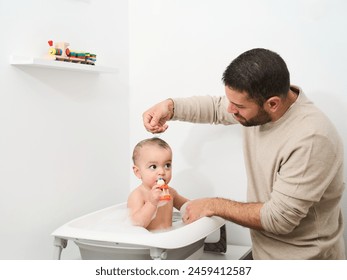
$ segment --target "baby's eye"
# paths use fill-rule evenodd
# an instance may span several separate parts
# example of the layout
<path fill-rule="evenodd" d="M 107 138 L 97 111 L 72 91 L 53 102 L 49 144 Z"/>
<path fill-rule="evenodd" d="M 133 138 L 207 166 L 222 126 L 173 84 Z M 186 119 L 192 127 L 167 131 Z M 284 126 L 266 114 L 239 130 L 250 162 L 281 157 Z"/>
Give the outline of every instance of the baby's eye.
<path fill-rule="evenodd" d="M 154 170 L 158 167 L 156 165 L 152 165 L 148 167 L 150 168 L 148 169 Z"/>
<path fill-rule="evenodd" d="M 165 165 L 166 170 L 167 169 L 170 169 L 171 167 L 171 163 L 169 163 Z"/>

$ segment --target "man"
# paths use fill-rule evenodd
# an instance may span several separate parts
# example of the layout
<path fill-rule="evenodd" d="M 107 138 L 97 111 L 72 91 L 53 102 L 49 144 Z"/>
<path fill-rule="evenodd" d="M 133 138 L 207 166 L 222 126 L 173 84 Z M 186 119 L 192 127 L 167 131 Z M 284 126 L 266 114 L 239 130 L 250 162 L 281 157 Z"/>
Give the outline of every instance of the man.
<path fill-rule="evenodd" d="M 230 125 L 239 123 L 244 126 L 243 135 L 244 153 L 248 183 L 248 202 L 244 203 L 222 198 L 207 198 L 190 201 L 184 218 L 185 222 L 190 223 L 203 216 L 217 215 L 251 229 L 252 251 L 254 259 L 345 259 L 343 235 L 343 223 L 340 203 L 344 188 L 343 163 L 343 144 L 335 128 L 325 115 L 310 102 L 300 88 L 290 85 L 290 76 L 286 64 L 278 54 L 266 49 L 252 49 L 242 54 L 230 63 L 223 75 L 225 90 L 225 97 L 197 97 L 168 99 L 147 110 L 143 115 L 144 124 L 147 130 L 153 133 L 161 133 L 167 129 L 166 121 L 173 120 Z"/>

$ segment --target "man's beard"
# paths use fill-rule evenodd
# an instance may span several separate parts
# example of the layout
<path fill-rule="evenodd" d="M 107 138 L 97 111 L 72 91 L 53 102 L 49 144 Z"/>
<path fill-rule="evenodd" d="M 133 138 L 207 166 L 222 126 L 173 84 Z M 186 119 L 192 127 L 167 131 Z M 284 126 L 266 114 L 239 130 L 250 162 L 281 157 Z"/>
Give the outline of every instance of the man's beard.
<path fill-rule="evenodd" d="M 258 114 L 252 118 L 247 120 L 243 117 L 240 115 L 234 114 L 234 115 L 241 125 L 248 127 L 262 125 L 271 121 L 271 118 L 269 114 L 262 108 L 260 108 Z"/>

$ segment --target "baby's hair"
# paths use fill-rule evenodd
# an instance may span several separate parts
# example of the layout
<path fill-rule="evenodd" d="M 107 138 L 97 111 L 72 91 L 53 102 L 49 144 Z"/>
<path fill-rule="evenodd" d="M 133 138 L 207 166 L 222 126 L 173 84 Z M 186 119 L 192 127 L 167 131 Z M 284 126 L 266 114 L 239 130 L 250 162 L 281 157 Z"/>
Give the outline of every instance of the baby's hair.
<path fill-rule="evenodd" d="M 157 137 L 153 137 L 153 138 L 144 139 L 138 143 L 137 144 L 134 149 L 132 158 L 134 165 L 138 158 L 141 148 L 147 145 L 155 145 L 168 150 L 171 150 L 171 148 L 168 143 L 163 140 L 162 139 Z"/>

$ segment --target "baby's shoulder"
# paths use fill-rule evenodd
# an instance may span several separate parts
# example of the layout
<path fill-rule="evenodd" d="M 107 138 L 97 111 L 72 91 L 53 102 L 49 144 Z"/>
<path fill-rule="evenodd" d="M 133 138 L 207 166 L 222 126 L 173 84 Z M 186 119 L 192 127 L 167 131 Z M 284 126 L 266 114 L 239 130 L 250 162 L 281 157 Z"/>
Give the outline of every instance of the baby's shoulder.
<path fill-rule="evenodd" d="M 128 197 L 128 199 L 132 199 L 135 198 L 137 199 L 144 196 L 145 195 L 143 187 L 142 189 L 141 186 L 139 186 L 137 187 L 131 191 Z"/>

